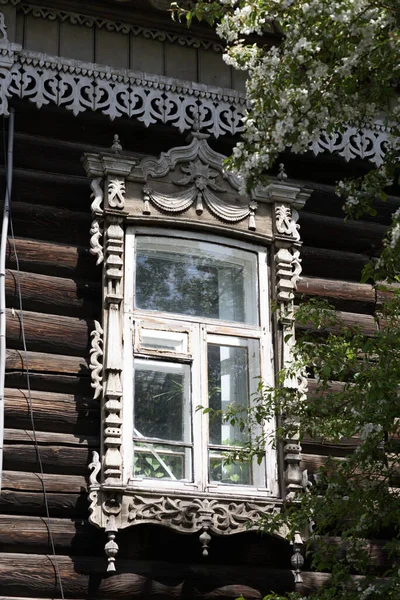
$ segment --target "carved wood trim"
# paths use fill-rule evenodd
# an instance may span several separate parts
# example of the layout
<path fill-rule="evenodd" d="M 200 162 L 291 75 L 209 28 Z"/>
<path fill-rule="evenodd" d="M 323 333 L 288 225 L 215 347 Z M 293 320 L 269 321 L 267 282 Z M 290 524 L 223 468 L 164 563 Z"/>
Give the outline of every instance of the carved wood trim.
<path fill-rule="evenodd" d="M 186 35 L 160 29 L 153 27 L 146 27 L 123 21 L 98 17 L 84 13 L 39 6 L 22 2 L 22 0 L 18 0 L 14 3 L 19 5 L 18 10 L 26 15 L 31 15 L 36 18 L 44 19 L 52 21 L 68 22 L 72 24 L 87 27 L 94 27 L 99 30 L 101 29 L 126 35 L 132 34 L 136 37 L 140 36 L 149 39 L 176 44 L 193 48 L 201 48 L 220 53 L 224 50 L 224 46 L 223 42 L 202 39 L 193 35 Z M 3 4 L 7 3 L 7 0 L 2 0 Z"/>
<path fill-rule="evenodd" d="M 187 146 L 173 148 L 158 158 L 146 157 L 140 163 L 123 154 L 119 140 L 114 140 L 112 153 L 85 154 L 84 166 L 92 182 L 92 214 L 103 222 L 104 235 L 91 242 L 92 247 L 98 244 L 104 257 L 103 265 L 104 307 L 103 317 L 104 347 L 102 351 L 100 323 L 96 325 L 91 353 L 92 384 L 96 397 L 101 397 L 103 416 L 101 459 L 95 453 L 90 468 L 90 521 L 105 530 L 108 538 L 105 547 L 109 570 L 115 570 L 115 560 L 118 550 L 116 536 L 119 529 L 142 523 L 162 524 L 184 533 L 198 532 L 204 555 L 207 555 L 211 534 L 230 535 L 258 526 L 260 519 L 281 510 L 282 501 L 256 489 L 246 492 L 232 491 L 223 496 L 220 489 L 216 492 L 188 488 L 167 492 L 155 482 L 150 491 L 129 478 L 124 481 L 122 417 L 124 402 L 122 384 L 123 357 L 122 338 L 124 255 L 124 224 L 129 215 L 129 209 L 141 186 L 144 192 L 144 214 L 151 212 L 151 208 L 176 217 L 195 204 L 196 211 L 191 213 L 190 221 L 195 224 L 205 208 L 219 221 L 222 234 L 231 232 L 232 224 L 249 217 L 249 227 L 255 229 L 257 202 L 271 205 L 272 219 L 265 221 L 271 231 L 264 231 L 265 240 L 276 245 L 275 266 L 278 299 L 281 305 L 279 326 L 283 337 L 282 364 L 287 364 L 291 357 L 294 331 L 293 301 L 296 282 L 300 274 L 298 216 L 295 208 L 304 205 L 308 192 L 283 181 L 275 182 L 265 189 L 256 190 L 254 197 L 236 198 L 241 180 L 223 170 L 224 157 L 211 149 L 204 134 L 195 133 Z M 286 499 L 291 500 L 302 487 L 302 473 L 300 469 L 300 447 L 295 438 L 285 444 Z M 301 386 L 303 382 L 297 380 L 290 385 Z M 170 192 L 173 185 L 180 191 Z M 233 197 L 238 202 L 231 206 Z"/>

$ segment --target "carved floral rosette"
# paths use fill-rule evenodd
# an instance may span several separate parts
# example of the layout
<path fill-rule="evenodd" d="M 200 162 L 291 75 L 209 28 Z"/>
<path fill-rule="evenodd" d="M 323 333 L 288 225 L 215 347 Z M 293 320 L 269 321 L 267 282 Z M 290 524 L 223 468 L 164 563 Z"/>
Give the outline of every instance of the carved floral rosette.
<path fill-rule="evenodd" d="M 100 400 L 102 415 L 101 453 L 94 453 L 91 469 L 89 498 L 92 523 L 105 529 L 107 536 L 105 550 L 108 560 L 108 570 L 115 571 L 115 560 L 118 550 L 116 538 L 119 529 L 142 523 L 160 524 L 184 533 L 198 533 L 205 556 L 212 535 L 228 535 L 258 527 L 261 520 L 281 509 L 282 499 L 267 496 L 262 492 L 243 497 L 229 494 L 225 497 L 220 492 L 176 491 L 166 494 L 165 488 L 157 490 L 157 481 L 151 492 L 139 487 L 123 469 L 122 415 L 124 402 L 122 384 L 123 354 L 122 326 L 123 314 L 124 246 L 125 225 L 129 222 L 152 224 L 168 219 L 170 225 L 184 216 L 186 225 L 198 227 L 200 222 L 209 230 L 229 236 L 231 232 L 275 249 L 274 261 L 277 298 L 280 304 L 279 327 L 283 338 L 281 364 L 286 364 L 291 358 L 292 341 L 286 342 L 288 333 L 294 334 L 293 302 L 295 285 L 300 273 L 300 239 L 296 210 L 302 206 L 309 192 L 278 179 L 264 189 L 256 190 L 252 197 L 239 197 L 240 179 L 225 172 L 223 166 L 224 157 L 211 149 L 204 134 L 194 133 L 186 146 L 173 148 L 158 158 L 147 157 L 139 161 L 132 156 L 124 155 L 119 139 L 115 137 L 111 152 L 84 155 L 84 167 L 91 180 L 93 220 L 90 233 L 90 250 L 103 270 L 103 323 L 95 323 L 90 358 L 94 396 Z M 285 459 L 286 497 L 291 498 L 302 486 L 300 466 L 300 447 L 295 440 L 288 440 L 284 449 Z"/>

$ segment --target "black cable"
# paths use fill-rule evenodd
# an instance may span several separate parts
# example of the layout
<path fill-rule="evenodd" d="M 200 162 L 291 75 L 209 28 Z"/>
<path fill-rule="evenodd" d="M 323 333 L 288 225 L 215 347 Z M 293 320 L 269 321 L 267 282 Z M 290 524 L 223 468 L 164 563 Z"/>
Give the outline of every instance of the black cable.
<path fill-rule="evenodd" d="M 10 214 L 9 223 L 17 271 L 17 283 L 19 302 L 20 323 L 25 362 L 25 370 L 28 396 L 30 420 L 32 429 L 33 440 L 39 465 L 44 500 L 47 523 L 47 527 L 52 551 L 54 559 L 54 565 L 60 589 L 61 599 L 65 599 L 61 575 L 58 563 L 50 520 L 50 514 L 47 493 L 44 478 L 44 471 L 37 439 L 34 417 L 30 380 L 30 376 L 24 324 L 20 272 L 20 268 L 18 256 L 16 248 L 11 209 L 11 201 L 10 204 Z M 9 193 L 9 182 L 7 176 L 7 156 L 5 138 L 5 120 L 3 117 L 3 145 L 6 174 L 6 183 L 7 193 Z"/>

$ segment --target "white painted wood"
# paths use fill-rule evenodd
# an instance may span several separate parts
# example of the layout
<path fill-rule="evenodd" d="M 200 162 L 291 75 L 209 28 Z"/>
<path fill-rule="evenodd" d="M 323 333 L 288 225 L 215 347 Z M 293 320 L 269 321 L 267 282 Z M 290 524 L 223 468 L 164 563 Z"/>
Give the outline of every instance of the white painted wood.
<path fill-rule="evenodd" d="M 194 483 L 178 481 L 167 481 L 132 477 L 133 459 L 132 428 L 125 417 L 123 421 L 124 443 L 124 481 L 128 480 L 137 489 L 158 489 L 163 490 L 196 487 L 200 490 L 207 491 L 213 490 L 225 494 L 253 495 L 263 489 L 269 496 L 277 490 L 265 487 L 265 462 L 259 466 L 254 465 L 254 486 L 210 484 L 208 480 L 208 416 L 196 410 L 199 405 L 207 406 L 208 383 L 207 378 L 207 343 L 221 344 L 226 350 L 229 346 L 247 348 L 250 357 L 248 386 L 250 398 L 256 392 L 262 363 L 271 383 L 271 372 L 270 353 L 265 357 L 261 357 L 260 348 L 266 349 L 271 340 L 270 328 L 265 326 L 269 320 L 266 251 L 261 247 L 235 240 L 234 254 L 240 249 L 259 253 L 258 272 L 263 274 L 259 284 L 254 273 L 251 281 L 246 281 L 246 287 L 252 287 L 260 293 L 259 301 L 267 315 L 262 317 L 261 326 L 213 319 L 134 309 L 135 257 L 135 237 L 139 234 L 160 236 L 170 238 L 173 248 L 179 239 L 195 239 L 197 243 L 205 238 L 201 234 L 141 227 L 128 227 L 126 234 L 125 249 L 124 340 L 124 414 L 129 416 L 132 422 L 133 406 L 133 396 L 132 379 L 133 365 L 132 358 L 135 352 L 138 357 L 148 357 L 149 362 L 162 355 L 169 360 L 189 360 L 191 365 L 192 389 L 192 411 L 194 454 Z M 180 344 L 176 353 L 173 348 L 160 350 L 146 348 L 141 342 L 141 338 L 148 330 L 153 334 L 158 330 L 162 331 L 162 335 L 168 339 L 168 329 L 170 339 L 176 343 L 175 338 L 182 341 L 182 331 L 190 331 L 190 353 L 185 355 Z M 231 242 L 226 238 L 221 246 L 221 237 L 206 235 L 206 242 L 215 244 L 217 255 L 220 249 L 223 257 Z M 269 461 L 275 464 L 275 455 Z M 133 345 L 133 331 L 136 339 Z M 272 483 L 270 476 L 267 480 Z M 271 424 L 272 431 L 275 424 Z"/>

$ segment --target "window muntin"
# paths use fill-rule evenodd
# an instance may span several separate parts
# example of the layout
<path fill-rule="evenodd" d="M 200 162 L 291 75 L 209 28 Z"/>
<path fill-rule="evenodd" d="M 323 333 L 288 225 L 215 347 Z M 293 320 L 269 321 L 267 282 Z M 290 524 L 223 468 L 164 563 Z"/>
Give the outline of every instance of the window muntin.
<path fill-rule="evenodd" d="M 192 400 L 190 417 L 193 427 L 193 440 L 188 450 L 181 442 L 170 441 L 166 443 L 176 447 L 168 452 L 177 457 L 186 449 L 185 464 L 191 463 L 192 471 L 177 466 L 175 461 L 172 477 L 167 474 L 151 476 L 134 468 L 133 448 L 124 447 L 124 468 L 130 484 L 136 488 L 147 489 L 159 488 L 169 490 L 190 489 L 214 493 L 251 495 L 259 492 L 277 495 L 277 476 L 275 451 L 269 448 L 266 460 L 259 466 L 256 461 L 231 464 L 226 459 L 237 455 L 238 443 L 233 446 L 208 443 L 209 415 L 195 408 L 200 405 L 207 406 L 208 386 L 207 374 L 208 364 L 208 346 L 241 347 L 236 353 L 242 357 L 247 354 L 248 365 L 247 384 L 242 381 L 242 386 L 248 390 L 246 401 L 250 402 L 261 378 L 272 384 L 272 348 L 269 315 L 267 249 L 236 241 L 232 242 L 242 255 L 242 263 L 249 255 L 257 267 L 246 283 L 246 297 L 254 300 L 253 314 L 257 314 L 256 323 L 260 318 L 260 325 L 166 312 L 135 307 L 135 284 L 140 281 L 134 273 L 137 269 L 135 253 L 141 238 L 158 248 L 158 241 L 167 239 L 170 243 L 168 247 L 185 248 L 193 242 L 224 250 L 231 249 L 227 241 L 207 234 L 207 242 L 203 242 L 201 234 L 191 232 L 189 235 L 182 232 L 130 227 L 127 232 L 125 294 L 125 321 L 130 333 L 125 336 L 125 375 L 124 392 L 133 399 L 133 389 L 130 383 L 134 357 L 146 360 L 154 359 L 190 365 L 192 380 Z M 136 456 L 143 451 L 140 447 L 141 440 L 134 436 L 128 420 L 124 419 L 124 434 L 133 439 L 136 446 Z M 160 450 L 159 454 L 164 461 L 164 440 L 154 438 L 153 442 Z M 267 423 L 264 428 L 274 432 L 274 423 Z M 262 309 L 258 318 L 258 310 L 261 305 Z"/>
<path fill-rule="evenodd" d="M 162 237 L 138 236 L 136 244 L 136 263 L 135 308 L 160 312 L 246 323 L 253 325 L 258 325 L 257 292 L 257 254 L 226 246 L 197 241 Z"/>

